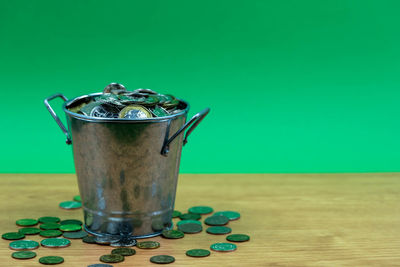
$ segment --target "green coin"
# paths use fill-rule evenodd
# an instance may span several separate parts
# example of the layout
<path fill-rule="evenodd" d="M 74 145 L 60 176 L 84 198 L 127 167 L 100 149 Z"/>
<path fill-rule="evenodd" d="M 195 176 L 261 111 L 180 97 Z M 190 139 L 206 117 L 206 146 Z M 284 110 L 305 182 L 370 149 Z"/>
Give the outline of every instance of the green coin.
<path fill-rule="evenodd" d="M 71 232 L 64 232 L 63 235 L 65 238 L 74 239 L 81 239 L 89 235 L 88 234 L 88 233 L 82 230 L 81 231 Z"/>
<path fill-rule="evenodd" d="M 10 240 L 17 240 L 22 239 L 26 236 L 24 234 L 17 232 L 7 232 L 9 233 L 4 233 L 2 236 L 3 239 Z"/>
<path fill-rule="evenodd" d="M 58 237 L 62 235 L 62 232 L 58 230 L 45 230 L 40 232 L 40 236 L 45 237 Z"/>
<path fill-rule="evenodd" d="M 61 225 L 59 229 L 64 232 L 69 232 L 80 231 L 82 229 L 81 225 L 73 224 L 63 224 L 65 225 Z"/>
<path fill-rule="evenodd" d="M 66 219 L 68 220 L 64 220 L 60 222 L 61 225 L 72 224 L 82 225 L 83 224 L 82 221 L 74 219 Z"/>
<path fill-rule="evenodd" d="M 58 223 L 60 222 L 60 218 L 56 217 L 44 216 L 46 217 L 41 217 L 37 220 L 41 223 Z"/>
<path fill-rule="evenodd" d="M 45 230 L 58 230 L 60 228 L 60 224 L 56 223 L 45 223 L 40 225 L 40 229 Z"/>
<path fill-rule="evenodd" d="M 86 266 L 88 267 L 114 267 L 112 265 L 106 264 L 92 264 L 90 265 Z"/>
<path fill-rule="evenodd" d="M 186 255 L 192 257 L 206 257 L 210 255 L 210 251 L 209 250 L 201 249 L 192 249 L 187 251 L 186 250 Z"/>
<path fill-rule="evenodd" d="M 59 204 L 59 207 L 65 209 L 69 210 L 70 209 L 77 209 L 82 207 L 82 206 L 81 202 L 73 201 L 64 201 Z"/>
<path fill-rule="evenodd" d="M 150 258 L 150 262 L 160 264 L 166 264 L 173 263 L 175 260 L 175 258 L 171 256 L 167 255 L 155 255 L 157 256 L 153 256 Z"/>
<path fill-rule="evenodd" d="M 184 233 L 182 231 L 176 230 L 165 230 L 162 232 L 162 236 L 169 239 L 177 239 L 182 238 L 184 237 Z"/>
<path fill-rule="evenodd" d="M 195 223 L 201 225 L 203 224 L 199 221 L 195 220 L 182 220 L 178 222 L 177 222 L 176 226 L 177 224 L 177 226 L 188 223 Z"/>
<path fill-rule="evenodd" d="M 182 231 L 182 232 L 190 234 L 197 233 L 202 231 L 202 226 L 198 224 L 194 223 L 186 223 L 184 224 L 178 225 L 178 230 Z"/>
<path fill-rule="evenodd" d="M 30 259 L 36 257 L 36 253 L 31 251 L 16 251 L 18 252 L 13 252 L 11 256 L 16 259 Z"/>
<path fill-rule="evenodd" d="M 19 241 L 14 241 L 9 244 L 9 247 L 14 250 L 28 250 L 35 249 L 39 247 L 39 243 L 35 241 L 31 240 L 17 240 Z"/>
<path fill-rule="evenodd" d="M 172 218 L 174 218 L 179 217 L 182 213 L 180 211 L 174 210 L 172 214 Z"/>
<path fill-rule="evenodd" d="M 138 242 L 136 246 L 139 248 L 144 249 L 155 249 L 159 247 L 160 247 L 160 243 L 156 241 L 141 241 L 143 242 Z"/>
<path fill-rule="evenodd" d="M 214 216 L 221 215 L 225 216 L 231 220 L 236 220 L 240 218 L 240 213 L 233 211 L 219 211 L 214 214 Z"/>
<path fill-rule="evenodd" d="M 229 222 L 229 218 L 222 215 L 217 215 L 219 216 L 212 215 L 214 216 L 207 217 L 204 221 L 205 224 L 212 226 L 221 226 L 227 224 Z"/>
<path fill-rule="evenodd" d="M 29 218 L 25 219 L 21 219 L 16 221 L 16 224 L 20 226 L 33 226 L 38 224 L 38 220 L 34 219 L 30 219 Z"/>
<path fill-rule="evenodd" d="M 107 263 L 116 263 L 124 261 L 124 256 L 123 256 L 119 254 L 106 254 L 108 255 L 103 255 L 100 257 L 100 261 Z"/>
<path fill-rule="evenodd" d="M 71 243 L 71 241 L 67 239 L 63 238 L 46 238 L 48 239 L 44 239 L 41 241 L 41 245 L 44 247 L 57 248 L 61 248 L 69 246 Z"/>
<path fill-rule="evenodd" d="M 44 256 L 46 257 L 42 257 L 39 259 L 39 263 L 46 265 L 54 265 L 59 264 L 64 262 L 64 259 L 62 257 L 56 256 Z"/>
<path fill-rule="evenodd" d="M 251 238 L 247 235 L 243 234 L 232 234 L 228 236 L 225 238 L 229 241 L 234 242 L 243 242 L 251 240 L 249 239 Z"/>
<path fill-rule="evenodd" d="M 206 231 L 207 233 L 212 234 L 218 235 L 227 234 L 231 232 L 231 228 L 224 226 L 212 226 L 206 229 Z"/>
<path fill-rule="evenodd" d="M 20 233 L 26 235 L 34 235 L 39 233 L 42 231 L 38 228 L 32 227 L 25 227 L 27 228 L 22 228 L 17 231 Z"/>
<path fill-rule="evenodd" d="M 213 208 L 212 208 L 208 206 L 196 206 L 189 208 L 188 212 L 190 213 L 197 214 L 208 214 L 213 212 Z"/>
<path fill-rule="evenodd" d="M 157 106 L 152 110 L 151 110 L 154 116 L 155 115 L 157 117 L 161 117 L 170 115 L 164 108 Z"/>
<path fill-rule="evenodd" d="M 137 252 L 133 249 L 129 248 L 116 248 L 111 251 L 111 254 L 118 254 L 124 256 L 130 256 L 135 254 Z"/>
<path fill-rule="evenodd" d="M 77 195 L 73 197 L 73 201 L 80 202 L 81 202 L 81 196 L 79 195 Z"/>
<path fill-rule="evenodd" d="M 212 250 L 220 252 L 228 252 L 236 250 L 236 248 L 237 248 L 235 244 L 227 243 L 215 243 L 210 246 L 210 247 Z"/>
<path fill-rule="evenodd" d="M 81 240 L 85 243 L 92 244 L 96 244 L 96 240 L 94 236 L 87 236 L 85 237 Z"/>
<path fill-rule="evenodd" d="M 192 213 L 184 213 L 186 214 L 182 214 L 178 217 L 182 220 L 197 220 L 201 219 L 201 215 Z"/>

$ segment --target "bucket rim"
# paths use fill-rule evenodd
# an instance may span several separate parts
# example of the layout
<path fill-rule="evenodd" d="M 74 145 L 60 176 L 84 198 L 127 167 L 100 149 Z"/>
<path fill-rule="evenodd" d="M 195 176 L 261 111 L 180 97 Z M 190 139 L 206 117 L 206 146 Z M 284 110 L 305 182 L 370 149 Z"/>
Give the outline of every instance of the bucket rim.
<path fill-rule="evenodd" d="M 103 94 L 102 92 L 98 92 L 94 93 L 78 96 L 64 102 L 62 108 L 64 112 L 70 116 L 80 120 L 92 122 L 103 122 L 126 123 L 132 123 L 155 122 L 162 122 L 178 118 L 179 117 L 188 113 L 190 106 L 188 102 L 179 98 L 175 98 L 186 105 L 186 108 L 180 112 L 172 115 L 167 116 L 133 120 L 120 118 L 111 118 L 91 117 L 72 112 L 66 108 L 68 105 L 75 101 L 89 97 L 97 96 Z"/>

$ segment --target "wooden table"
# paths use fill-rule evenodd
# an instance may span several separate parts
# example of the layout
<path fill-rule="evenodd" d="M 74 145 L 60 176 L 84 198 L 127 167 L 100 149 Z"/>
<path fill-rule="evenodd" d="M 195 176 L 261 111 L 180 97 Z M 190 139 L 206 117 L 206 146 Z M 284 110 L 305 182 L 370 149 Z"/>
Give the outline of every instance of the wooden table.
<path fill-rule="evenodd" d="M 154 250 L 146 250 L 136 249 L 137 254 L 113 266 L 148 266 L 150 256 L 161 254 L 173 255 L 176 259 L 174 266 L 400 266 L 400 174 L 285 174 L 277 175 L 255 174 L 203 175 L 180 175 L 175 209 L 183 211 L 194 205 L 210 205 L 216 210 L 233 210 L 241 212 L 242 218 L 228 223 L 235 233 L 249 234 L 251 238 L 250 242 L 238 243 L 237 251 L 226 253 L 212 252 L 211 256 L 206 258 L 190 258 L 185 255 L 186 250 L 194 248 L 208 249 L 211 243 L 225 241 L 225 236 L 210 235 L 204 232 L 187 236 L 178 240 L 169 240 L 158 237 L 151 239 L 161 242 L 161 248 Z M 78 191 L 75 175 L 43 174 L 30 175 L 24 174 L 0 174 L 0 224 L 2 233 L 17 230 L 16 220 L 22 218 L 37 218 L 41 216 L 57 216 L 63 219 L 75 218 L 82 219 L 82 210 L 67 211 L 58 208 L 58 203 L 65 200 L 70 200 Z M 28 260 L 16 260 L 11 258 L 11 251 L 8 247 L 9 241 L 0 240 L 0 266 L 41 266 L 38 262 L 39 257 L 47 255 L 57 255 L 65 257 L 65 261 L 61 266 L 85 266 L 99 262 L 99 257 L 110 252 L 112 247 L 86 244 L 74 239 L 70 247 L 60 249 L 40 248 L 36 250 L 38 257 Z M 32 240 L 40 240 L 40 236 L 32 236 Z"/>

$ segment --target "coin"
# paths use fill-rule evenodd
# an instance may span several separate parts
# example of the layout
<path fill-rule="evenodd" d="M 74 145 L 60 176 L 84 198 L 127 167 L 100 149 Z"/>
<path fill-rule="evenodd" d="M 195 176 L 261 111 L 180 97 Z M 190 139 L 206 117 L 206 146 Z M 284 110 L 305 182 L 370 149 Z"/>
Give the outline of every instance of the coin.
<path fill-rule="evenodd" d="M 174 218 L 179 217 L 182 213 L 180 211 L 174 210 L 172 214 L 172 218 Z"/>
<path fill-rule="evenodd" d="M 171 263 L 175 261 L 175 258 L 171 256 L 167 255 L 155 255 L 157 256 L 153 256 L 150 258 L 150 262 L 160 264 L 167 264 Z"/>
<path fill-rule="evenodd" d="M 160 243 L 156 241 L 142 241 L 137 243 L 137 247 L 143 249 L 154 249 L 160 247 Z"/>
<path fill-rule="evenodd" d="M 182 238 L 184 237 L 184 233 L 182 231 L 176 230 L 165 230 L 162 232 L 162 236 L 169 239 L 177 239 Z"/>
<path fill-rule="evenodd" d="M 79 195 L 77 195 L 73 197 L 73 201 L 81 202 L 81 196 Z"/>
<path fill-rule="evenodd" d="M 184 213 L 186 214 L 182 214 L 178 217 L 182 220 L 197 220 L 201 219 L 201 215 L 192 213 Z"/>
<path fill-rule="evenodd" d="M 186 250 L 186 255 L 192 257 L 206 257 L 210 255 L 211 254 L 209 250 L 201 249 L 192 249 L 187 251 Z"/>
<path fill-rule="evenodd" d="M 137 252 L 133 249 L 129 248 L 116 248 L 111 251 L 111 254 L 118 254 L 124 256 L 130 256 L 135 254 Z"/>
<path fill-rule="evenodd" d="M 92 264 L 90 265 L 86 266 L 88 267 L 114 267 L 112 265 L 106 264 Z"/>
<path fill-rule="evenodd" d="M 159 98 L 155 95 L 149 95 L 142 104 L 142 105 L 149 106 L 153 106 L 157 104 L 158 102 L 159 104 Z"/>
<path fill-rule="evenodd" d="M 16 221 L 16 224 L 19 226 L 33 226 L 38 224 L 38 220 L 34 219 L 26 218 L 28 219 L 20 219 Z"/>
<path fill-rule="evenodd" d="M 228 218 L 230 219 L 228 220 L 236 220 L 240 218 L 240 213 L 233 211 L 219 211 L 214 214 L 214 216 L 222 215 L 227 217 Z"/>
<path fill-rule="evenodd" d="M 229 222 L 229 218 L 226 217 L 222 215 L 212 215 L 214 216 L 207 217 L 204 221 L 205 224 L 213 226 L 221 226 L 227 224 Z"/>
<path fill-rule="evenodd" d="M 85 243 L 91 244 L 95 244 L 96 243 L 95 238 L 94 236 L 85 236 L 87 237 L 83 237 L 82 241 Z"/>
<path fill-rule="evenodd" d="M 81 231 L 71 232 L 64 232 L 63 235 L 65 238 L 74 239 L 80 239 L 85 237 L 88 236 L 88 233 L 82 230 Z"/>
<path fill-rule="evenodd" d="M 206 214 L 211 213 L 213 212 L 213 208 L 212 208 L 208 206 L 195 206 L 190 208 L 189 208 L 188 212 L 190 213 L 197 214 Z"/>
<path fill-rule="evenodd" d="M 103 89 L 103 93 L 107 93 L 118 94 L 126 91 L 126 87 L 121 84 L 117 83 L 110 83 Z"/>
<path fill-rule="evenodd" d="M 2 236 L 3 239 L 10 240 L 19 240 L 25 238 L 25 235 L 21 233 L 17 232 L 7 232 L 9 233 L 4 233 Z"/>
<path fill-rule="evenodd" d="M 63 220 L 59 223 L 62 225 L 72 224 L 81 225 L 83 224 L 82 221 L 74 219 L 66 219 L 68 220 Z"/>
<path fill-rule="evenodd" d="M 46 238 L 48 239 L 44 239 L 41 241 L 41 245 L 44 247 L 55 248 L 61 248 L 69 246 L 71 243 L 71 241 L 67 239 L 63 238 Z"/>
<path fill-rule="evenodd" d="M 100 257 L 100 261 L 107 263 L 116 263 L 124 261 L 124 256 L 123 256 L 119 254 L 106 254 L 108 255 L 103 255 Z"/>
<path fill-rule="evenodd" d="M 40 229 L 45 230 L 58 230 L 60 228 L 60 224 L 56 223 L 45 223 L 40 225 Z"/>
<path fill-rule="evenodd" d="M 41 223 L 58 223 L 60 222 L 60 218 L 56 217 L 44 216 L 46 217 L 41 217 L 37 220 Z"/>
<path fill-rule="evenodd" d="M 212 234 L 218 235 L 227 234 L 231 232 L 231 228 L 224 226 L 212 226 L 206 229 L 206 231 L 207 233 Z"/>
<path fill-rule="evenodd" d="M 90 112 L 89 116 L 93 117 L 108 118 L 118 118 L 118 116 L 119 110 L 111 105 L 103 104 L 102 104 L 93 108 Z M 115 104 L 114 101 L 113 104 Z"/>
<path fill-rule="evenodd" d="M 117 242 L 121 240 L 121 237 L 111 236 L 96 236 L 95 239 L 95 241 L 97 244 L 108 245 L 112 243 Z"/>
<path fill-rule="evenodd" d="M 233 242 L 243 242 L 251 240 L 249 239 L 251 238 L 247 235 L 243 234 L 231 234 L 226 237 L 227 240 Z"/>
<path fill-rule="evenodd" d="M 155 108 L 151 110 L 151 111 L 155 117 L 161 117 L 168 116 L 170 115 L 164 108 L 157 106 Z"/>
<path fill-rule="evenodd" d="M 40 232 L 40 236 L 45 237 L 58 237 L 62 235 L 62 232 L 58 230 L 45 230 Z"/>
<path fill-rule="evenodd" d="M 182 231 L 182 232 L 190 234 L 197 233 L 202 231 L 202 226 L 198 224 L 194 223 L 186 223 L 184 224 L 178 225 L 178 230 Z"/>
<path fill-rule="evenodd" d="M 173 108 L 177 106 L 178 106 L 179 102 L 180 104 L 179 100 L 175 99 L 172 100 L 164 103 L 163 102 L 163 107 L 168 108 Z"/>
<path fill-rule="evenodd" d="M 228 252 L 236 250 L 236 248 L 237 248 L 235 244 L 227 243 L 215 243 L 210 246 L 211 250 L 217 251 L 220 252 Z"/>
<path fill-rule="evenodd" d="M 37 254 L 35 252 L 29 251 L 16 251 L 18 252 L 14 252 L 10 255 L 14 258 L 17 259 L 30 259 L 36 257 Z"/>
<path fill-rule="evenodd" d="M 178 227 L 183 224 L 189 223 L 193 223 L 198 224 L 201 226 L 203 224 L 199 221 L 195 220 L 182 220 L 176 223 L 178 224 L 176 224 Z"/>
<path fill-rule="evenodd" d="M 65 209 L 69 210 L 70 209 L 77 209 L 82 207 L 82 204 L 80 202 L 74 201 L 64 201 L 59 204 L 59 207 Z"/>
<path fill-rule="evenodd" d="M 31 227 L 25 227 L 27 228 L 22 228 L 17 231 L 20 233 L 26 235 L 34 235 L 40 233 L 41 230 L 39 228 Z"/>
<path fill-rule="evenodd" d="M 60 230 L 64 232 L 69 232 L 80 231 L 82 229 L 81 225 L 75 224 L 64 224 L 59 227 Z"/>
<path fill-rule="evenodd" d="M 122 237 L 119 241 L 111 243 L 110 246 L 115 247 L 131 247 L 136 245 L 137 243 L 136 239 L 135 239 L 131 237 Z"/>
<path fill-rule="evenodd" d="M 159 94 L 153 90 L 149 89 L 144 89 L 140 88 L 138 89 L 137 89 L 133 91 L 134 93 L 149 94 L 154 95 Z"/>
<path fill-rule="evenodd" d="M 54 265 L 59 264 L 64 262 L 64 259 L 62 257 L 56 256 L 44 256 L 46 257 L 42 257 L 39 259 L 39 263 L 46 265 Z"/>
<path fill-rule="evenodd" d="M 28 250 L 35 249 L 39 247 L 39 243 L 35 241 L 31 240 L 17 240 L 19 241 L 14 241 L 9 244 L 9 247 L 14 250 Z"/>
<path fill-rule="evenodd" d="M 144 107 L 139 105 L 129 105 L 122 109 L 119 114 L 119 118 L 132 119 L 142 119 L 151 118 L 152 116 L 150 111 Z"/>

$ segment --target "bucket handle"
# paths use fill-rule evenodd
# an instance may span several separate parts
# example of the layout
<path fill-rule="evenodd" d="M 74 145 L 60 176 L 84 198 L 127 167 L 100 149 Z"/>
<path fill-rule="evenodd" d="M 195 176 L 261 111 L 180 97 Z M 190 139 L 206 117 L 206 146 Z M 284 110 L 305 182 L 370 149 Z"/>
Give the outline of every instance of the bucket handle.
<path fill-rule="evenodd" d="M 196 114 L 187 122 L 170 138 L 165 141 L 163 146 L 161 152 L 162 155 L 167 156 L 167 155 L 169 151 L 169 146 L 172 141 L 184 131 L 191 125 L 193 125 L 186 131 L 183 143 L 184 146 L 187 142 L 187 139 L 190 134 L 204 118 L 209 112 L 211 108 L 205 108 L 205 109 L 201 111 Z"/>
<path fill-rule="evenodd" d="M 69 100 L 63 94 L 59 93 L 57 94 L 56 94 L 46 98 L 44 101 L 44 103 L 49 112 L 61 129 L 66 136 L 66 142 L 67 144 L 71 144 L 72 142 L 70 137 L 68 131 L 59 118 L 52 108 L 49 103 L 49 101 L 54 99 L 58 97 L 62 98 L 65 101 Z"/>

